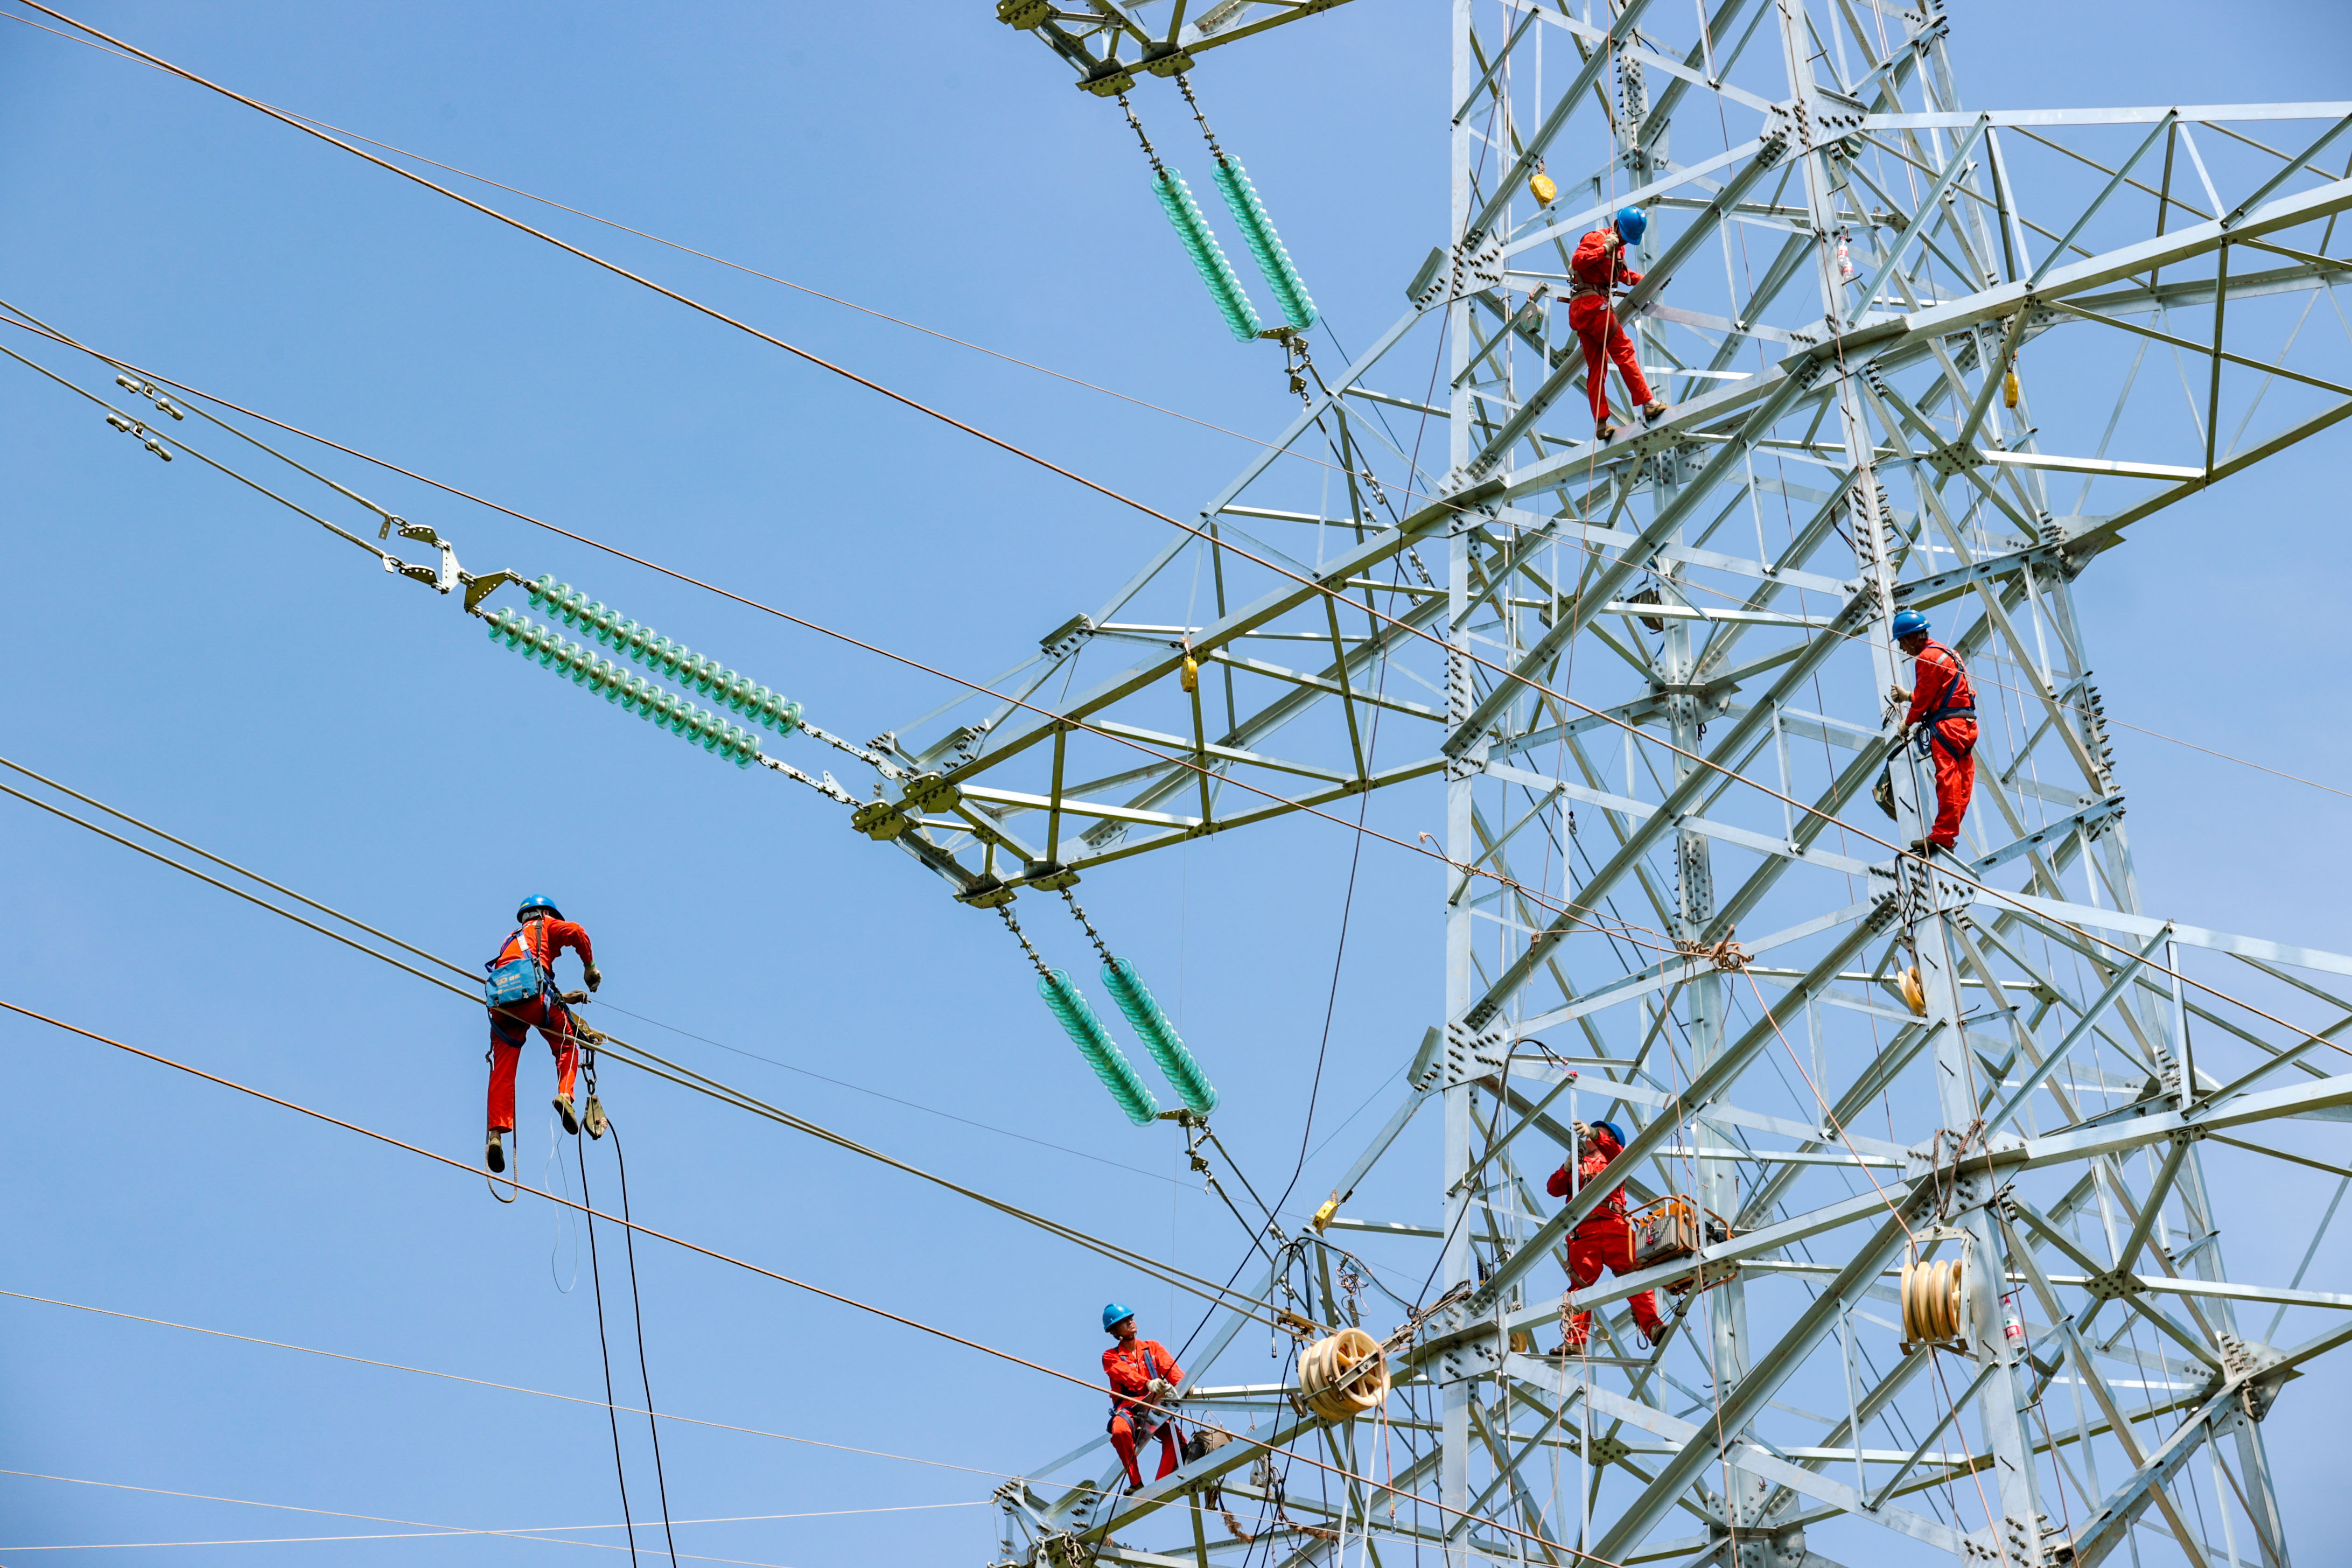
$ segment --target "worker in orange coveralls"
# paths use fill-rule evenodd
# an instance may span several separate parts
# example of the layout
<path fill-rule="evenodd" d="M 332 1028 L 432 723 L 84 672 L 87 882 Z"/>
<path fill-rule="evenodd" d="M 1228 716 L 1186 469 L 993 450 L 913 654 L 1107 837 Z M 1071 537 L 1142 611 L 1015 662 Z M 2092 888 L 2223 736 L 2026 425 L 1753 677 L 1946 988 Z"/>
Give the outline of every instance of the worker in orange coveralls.
<path fill-rule="evenodd" d="M 1103 1308 L 1102 1327 L 1118 1342 L 1102 1353 L 1102 1363 L 1113 1398 L 1108 1432 L 1128 1475 L 1129 1493 L 1144 1486 L 1138 1463 L 1138 1450 L 1156 1435 L 1160 1441 L 1161 1456 L 1155 1479 L 1167 1478 L 1180 1463 L 1180 1433 L 1171 1413 L 1183 1374 L 1171 1355 L 1159 1342 L 1139 1340 L 1132 1310 L 1114 1301 Z"/>
<path fill-rule="evenodd" d="M 1929 832 L 1910 847 L 1924 856 L 1935 848 L 1952 850 L 1973 791 L 1973 752 L 1979 735 L 1972 683 L 1963 664 L 1953 651 L 1929 636 L 1929 623 L 1921 612 L 1906 609 L 1895 616 L 1891 627 L 1902 652 L 1915 659 L 1915 689 L 1894 686 L 1888 694 L 1895 704 L 1907 704 L 1905 729 L 1916 734 L 1919 754 L 1932 761 L 1937 808 Z"/>
<path fill-rule="evenodd" d="M 1586 361 L 1588 398 L 1596 426 L 1596 439 L 1606 442 L 1617 434 L 1611 422 L 1606 386 L 1607 366 L 1613 358 L 1630 396 L 1647 423 L 1664 414 L 1666 404 L 1653 395 L 1637 360 L 1633 341 L 1618 321 L 1612 300 L 1612 289 L 1640 284 L 1643 275 L 1623 267 L 1623 253 L 1628 245 L 1638 244 L 1646 227 L 1646 216 L 1637 207 L 1620 210 L 1611 226 L 1584 234 L 1571 258 L 1572 283 L 1569 309 L 1570 325 L 1578 333 Z"/>
<path fill-rule="evenodd" d="M 588 990 L 594 991 L 602 984 L 590 937 L 582 926 L 563 920 L 551 899 L 535 893 L 522 901 L 516 917 L 520 925 L 485 968 L 490 973 L 485 988 L 491 1035 L 485 1163 L 490 1172 L 503 1172 L 506 1159 L 501 1139 L 515 1127 L 515 1079 L 521 1047 L 530 1028 L 536 1026 L 555 1058 L 559 1081 L 553 1105 L 567 1132 L 578 1133 L 579 1117 L 573 1100 L 579 1056 L 578 1025 L 554 984 L 553 961 L 566 948 L 578 952 Z"/>
<path fill-rule="evenodd" d="M 1621 1276 L 1633 1270 L 1633 1235 L 1622 1184 L 1575 1226 L 1569 1246 L 1569 1271 L 1576 1289 L 1593 1285 L 1605 1268 Z M 1579 1147 L 1576 1188 L 1593 1185 L 1623 1150 L 1623 1135 L 1614 1123 L 1604 1121 L 1591 1124 L 1574 1123 Z M 1663 1327 L 1654 1291 L 1644 1290 L 1632 1297 L 1628 1304 L 1644 1342 L 1654 1346 L 1662 1336 Z M 1562 1348 L 1564 1353 L 1581 1354 L 1586 1348 L 1591 1317 L 1590 1310 L 1575 1313 L 1571 1331 Z M 1570 1167 L 1565 1163 L 1549 1177 L 1547 1190 L 1554 1196 L 1568 1196 L 1571 1189 Z"/>

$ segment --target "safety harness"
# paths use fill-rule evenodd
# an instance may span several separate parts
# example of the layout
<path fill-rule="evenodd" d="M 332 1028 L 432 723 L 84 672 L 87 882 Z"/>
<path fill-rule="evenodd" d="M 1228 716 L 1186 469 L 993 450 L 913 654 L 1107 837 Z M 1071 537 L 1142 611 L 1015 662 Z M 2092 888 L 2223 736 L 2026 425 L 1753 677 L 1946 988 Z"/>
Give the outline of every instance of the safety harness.
<path fill-rule="evenodd" d="M 1173 1416 L 1164 1409 L 1152 1409 L 1139 1404 L 1127 1413 L 1139 1451 Z M 1144 1375 L 1147 1383 L 1162 1375 L 1148 1342 L 1138 1340 L 1137 1346 L 1142 1356 Z M 1105 1431 L 1109 1430 L 1122 1413 L 1120 1400 L 1126 1397 L 1114 1389 Z M 1132 1370 L 1132 1356 L 1122 1356 Z M 1147 1387 L 1147 1394 L 1132 1397 L 1149 1402 Z"/>
<path fill-rule="evenodd" d="M 1952 662 L 1954 673 L 1947 690 L 1947 702 L 1921 718 L 1916 743 L 1918 754 L 1924 758 L 1931 755 L 1931 746 L 1940 743 L 1956 763 L 1964 762 L 1969 752 L 1942 733 L 1937 726 L 1946 719 L 1962 717 L 1975 719 L 1977 712 L 1973 699 L 1973 686 L 1965 664 L 1954 650 L 1938 644 Z M 1954 703 L 1948 699 L 1963 693 L 1967 696 L 1965 703 Z"/>

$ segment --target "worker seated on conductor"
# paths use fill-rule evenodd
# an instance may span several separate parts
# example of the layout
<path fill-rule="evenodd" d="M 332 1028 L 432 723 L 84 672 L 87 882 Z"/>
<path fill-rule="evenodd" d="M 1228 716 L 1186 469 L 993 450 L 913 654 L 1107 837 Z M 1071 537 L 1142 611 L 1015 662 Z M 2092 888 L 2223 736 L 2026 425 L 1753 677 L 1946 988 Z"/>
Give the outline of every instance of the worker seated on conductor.
<path fill-rule="evenodd" d="M 1568 1250 L 1568 1268 L 1575 1289 L 1583 1289 L 1598 1280 L 1603 1268 L 1619 1275 L 1634 1271 L 1634 1238 L 1620 1173 L 1619 1184 L 1574 1226 Z M 1564 1197 L 1605 1180 L 1605 1173 L 1624 1150 L 1624 1136 L 1614 1123 L 1604 1120 L 1589 1124 L 1579 1121 L 1572 1125 L 1577 1146 L 1574 1155 L 1549 1177 L 1546 1189 L 1554 1197 Z M 1664 1335 L 1654 1291 L 1645 1289 L 1631 1297 L 1627 1303 L 1645 1343 L 1654 1346 Z M 1586 1352 L 1592 1314 L 1586 1310 L 1575 1313 L 1561 1353 L 1576 1355 Z"/>
<path fill-rule="evenodd" d="M 1102 1326 L 1118 1342 L 1103 1352 L 1102 1363 L 1112 1395 L 1108 1434 L 1127 1472 L 1129 1492 L 1139 1490 L 1144 1484 L 1138 1463 L 1138 1452 L 1157 1435 L 1162 1450 L 1155 1479 L 1167 1478 L 1180 1464 L 1181 1434 L 1172 1414 L 1183 1373 L 1170 1352 L 1158 1342 L 1139 1339 L 1134 1311 L 1115 1300 L 1103 1309 Z"/>
<path fill-rule="evenodd" d="M 564 920 L 550 896 L 536 893 L 522 900 L 516 913 L 518 927 L 485 967 L 490 976 L 484 986 L 490 1029 L 486 1165 L 492 1173 L 505 1171 L 504 1136 L 514 1130 L 516 1076 L 521 1047 L 530 1029 L 536 1026 L 555 1058 L 558 1084 L 552 1105 L 567 1133 L 578 1133 L 581 1121 L 574 1100 L 580 1045 L 584 1033 L 554 981 L 554 960 L 566 949 L 578 952 L 587 990 L 593 993 L 602 983 L 589 935 L 581 925 Z"/>

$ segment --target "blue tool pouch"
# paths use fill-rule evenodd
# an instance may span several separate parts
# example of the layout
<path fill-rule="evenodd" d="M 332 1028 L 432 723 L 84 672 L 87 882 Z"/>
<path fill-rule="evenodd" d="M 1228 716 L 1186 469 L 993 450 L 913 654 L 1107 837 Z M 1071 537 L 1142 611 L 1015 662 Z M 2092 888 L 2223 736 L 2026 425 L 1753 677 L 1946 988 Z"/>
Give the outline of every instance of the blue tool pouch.
<path fill-rule="evenodd" d="M 488 965 L 488 976 L 485 984 L 486 1005 L 492 1007 L 527 1002 L 541 994 L 548 984 L 547 975 L 526 944 L 520 955 L 500 964 L 495 959 Z"/>

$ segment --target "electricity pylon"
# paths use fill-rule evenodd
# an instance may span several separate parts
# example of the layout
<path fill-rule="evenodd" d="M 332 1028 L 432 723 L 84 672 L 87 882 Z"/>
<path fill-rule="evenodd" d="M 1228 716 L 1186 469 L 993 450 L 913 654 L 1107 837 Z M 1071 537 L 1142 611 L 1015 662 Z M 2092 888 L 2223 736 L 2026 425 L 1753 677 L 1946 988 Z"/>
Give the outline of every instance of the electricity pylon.
<path fill-rule="evenodd" d="M 1436 1204 L 1424 1215 L 1275 1225 L 1286 1247 L 1253 1292 L 1306 1338 L 1380 1312 L 1333 1278 L 1393 1285 L 1395 1391 L 1383 1420 L 1334 1424 L 1215 1371 L 1252 1319 L 1230 1314 L 1192 1356 L 1191 1415 L 1249 1436 L 1128 1499 L 1098 1441 L 999 1495 L 1007 1562 L 1235 1562 L 1246 1551 L 1210 1505 L 1255 1514 L 1283 1564 L 1430 1550 L 1449 1561 L 1790 1564 L 1946 1554 L 1977 1563 L 2289 1561 L 2262 1421 L 2294 1367 L 2352 1339 L 2346 1300 L 2300 1289 L 2305 1248 L 2225 1259 L 2210 1145 L 2318 1219 L 2334 1177 L 2283 1158 L 2255 1123 L 2343 1116 L 2352 1080 L 2326 1034 L 2352 1013 L 2352 958 L 2144 910 L 2074 580 L 2163 510 L 2352 415 L 2352 333 L 2336 300 L 2352 103 L 1981 110 L 1961 107 L 1938 0 L 1730 0 L 1556 8 L 1451 0 L 1451 226 L 1407 287 L 1411 308 L 1343 370 L 1307 372 L 1300 414 L 1099 610 L 1046 634 L 1012 702 L 881 742 L 910 784 L 899 840 L 981 904 L 1170 846 L 1415 785 L 1444 794 L 1443 1010 L 1408 1055 L 1402 1100 L 1339 1186 L 1344 1198 L 1424 1109 L 1444 1121 Z M 1931 773 L 1902 740 L 1891 617 L 1908 607 L 1969 662 L 1981 710 L 1973 807 L 1953 858 L 1903 855 L 1935 812 Z M 1560 1297 L 1566 1237 L 1608 1187 L 1545 1195 L 1575 1119 L 1620 1124 L 1633 1199 L 1685 1198 L 1703 1229 L 1699 1251 Z M 1628 205 L 1651 218 L 1621 310 L 1670 413 L 1596 442 L 1565 300 L 1576 239 Z M 1095 89 L 1184 54 L 1183 7 L 1006 4 L 1000 19 L 1040 31 Z M 1906 1266 L 1963 1264 L 1943 1322 L 1903 1290 Z M 1654 1352 L 1610 1309 L 1656 1287 L 1672 1323 Z M 1543 1354 L 1573 1306 L 1601 1314 L 1585 1356 Z M 1216 6 L 1266 22 L 1316 7 Z"/>

